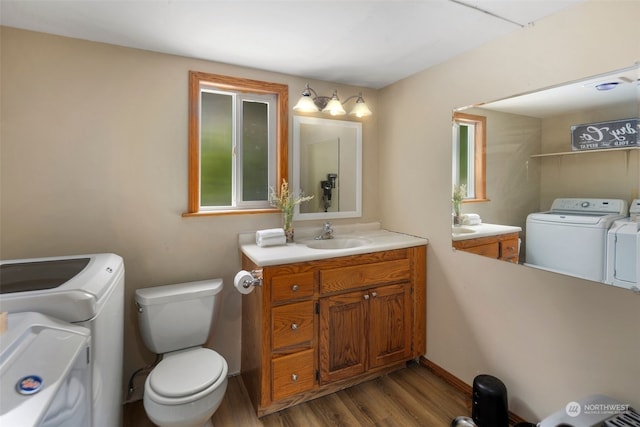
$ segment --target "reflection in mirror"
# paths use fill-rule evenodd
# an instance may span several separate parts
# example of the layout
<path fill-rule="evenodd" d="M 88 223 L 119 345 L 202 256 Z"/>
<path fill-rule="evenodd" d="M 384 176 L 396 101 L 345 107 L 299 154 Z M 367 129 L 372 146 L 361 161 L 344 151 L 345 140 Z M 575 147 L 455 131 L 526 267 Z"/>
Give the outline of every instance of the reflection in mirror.
<path fill-rule="evenodd" d="M 639 68 L 637 64 L 624 69 L 545 89 L 492 102 L 476 104 L 454 110 L 453 183 L 461 182 L 459 168 L 466 160 L 460 158 L 461 144 L 455 122 L 456 115 L 482 117 L 486 119 L 485 164 L 486 193 L 485 200 L 472 200 L 470 195 L 462 201 L 460 225 L 466 232 L 456 232 L 456 227 L 452 228 L 452 245 L 458 249 L 513 262 L 513 232 L 518 229 L 515 259 L 522 264 L 530 265 L 527 255 L 527 220 L 531 214 L 551 211 L 554 200 L 567 198 L 600 200 L 605 199 L 623 200 L 627 205 L 639 198 L 640 180 L 640 149 L 638 141 L 639 129 L 636 120 L 640 115 Z M 611 148 L 603 148 L 604 144 L 581 147 L 571 142 L 581 135 L 572 135 L 572 129 L 599 128 L 605 136 L 609 132 L 620 133 L 617 125 L 610 122 L 623 120 L 625 142 L 616 141 L 610 144 Z M 558 258 L 579 264 L 575 269 L 547 268 L 553 271 L 612 284 L 612 280 L 607 278 L 607 269 L 612 270 L 616 260 L 599 257 L 597 261 L 601 275 L 588 277 L 580 274 L 580 265 L 585 259 L 566 252 L 557 254 Z M 597 238 L 587 238 L 582 245 L 594 245 L 594 249 L 606 253 L 608 227 L 613 226 L 613 215 L 610 221 L 599 220 L 599 230 L 591 229 Z M 639 257 L 637 253 L 631 259 L 637 264 Z M 594 209 L 593 204 L 585 209 L 583 213 Z M 573 236 L 570 241 L 575 242 L 582 238 Z M 640 268 L 634 268 L 636 275 L 640 275 Z M 637 232 L 633 239 L 639 239 Z M 627 125 L 626 119 L 632 119 Z"/>
<path fill-rule="evenodd" d="M 303 116 L 294 116 L 293 151 L 293 184 L 295 193 L 315 196 L 308 202 L 297 206 L 293 216 L 295 220 L 361 217 L 361 186 L 362 126 L 360 122 L 343 121 Z"/>

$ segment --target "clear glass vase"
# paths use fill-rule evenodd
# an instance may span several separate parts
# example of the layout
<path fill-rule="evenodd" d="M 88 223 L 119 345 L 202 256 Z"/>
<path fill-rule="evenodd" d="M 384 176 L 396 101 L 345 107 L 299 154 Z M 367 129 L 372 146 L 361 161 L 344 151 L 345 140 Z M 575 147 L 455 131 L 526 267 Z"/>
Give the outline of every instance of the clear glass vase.
<path fill-rule="evenodd" d="M 285 232 L 286 240 L 287 243 L 294 243 L 294 230 L 292 218 L 293 216 L 293 210 L 289 211 L 283 211 L 283 228 Z"/>

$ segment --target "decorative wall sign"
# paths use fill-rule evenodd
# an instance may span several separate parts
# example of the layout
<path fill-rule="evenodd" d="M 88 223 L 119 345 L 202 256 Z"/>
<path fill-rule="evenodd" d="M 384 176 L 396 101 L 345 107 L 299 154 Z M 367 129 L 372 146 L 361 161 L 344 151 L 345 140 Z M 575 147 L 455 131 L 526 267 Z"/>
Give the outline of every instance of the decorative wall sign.
<path fill-rule="evenodd" d="M 633 147 L 640 146 L 640 118 L 631 118 L 629 119 L 617 120 L 598 123 L 575 125 L 571 126 L 571 133 L 572 151 L 578 151 L 598 149 L 618 148 Z"/>

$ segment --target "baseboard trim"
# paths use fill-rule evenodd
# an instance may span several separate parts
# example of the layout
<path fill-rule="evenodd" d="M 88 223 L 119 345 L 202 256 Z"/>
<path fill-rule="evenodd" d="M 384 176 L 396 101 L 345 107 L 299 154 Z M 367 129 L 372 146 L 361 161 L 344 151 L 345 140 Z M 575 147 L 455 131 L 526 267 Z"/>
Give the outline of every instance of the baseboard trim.
<path fill-rule="evenodd" d="M 438 365 L 423 356 L 420 356 L 419 361 L 420 365 L 428 369 L 456 389 L 469 397 L 469 408 L 471 408 L 471 402 L 473 387 Z M 527 421 L 509 410 L 509 422 L 511 426 L 521 422 L 525 422 Z"/>

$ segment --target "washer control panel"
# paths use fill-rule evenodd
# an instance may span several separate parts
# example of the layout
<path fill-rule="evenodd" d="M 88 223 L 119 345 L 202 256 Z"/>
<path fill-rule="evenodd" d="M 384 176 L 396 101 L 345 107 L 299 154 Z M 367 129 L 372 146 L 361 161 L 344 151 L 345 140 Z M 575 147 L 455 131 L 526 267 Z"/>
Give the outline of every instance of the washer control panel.
<path fill-rule="evenodd" d="M 626 201 L 621 199 L 590 199 L 568 198 L 560 198 L 554 200 L 551 209 L 552 211 L 573 212 L 585 212 L 594 213 L 627 215 L 628 211 Z"/>

